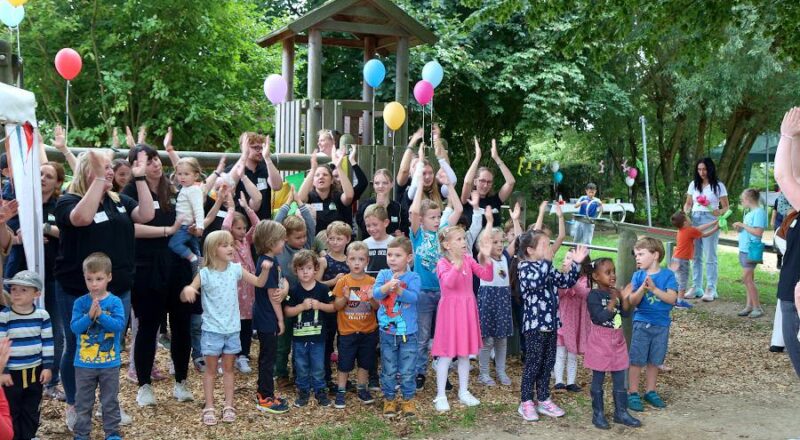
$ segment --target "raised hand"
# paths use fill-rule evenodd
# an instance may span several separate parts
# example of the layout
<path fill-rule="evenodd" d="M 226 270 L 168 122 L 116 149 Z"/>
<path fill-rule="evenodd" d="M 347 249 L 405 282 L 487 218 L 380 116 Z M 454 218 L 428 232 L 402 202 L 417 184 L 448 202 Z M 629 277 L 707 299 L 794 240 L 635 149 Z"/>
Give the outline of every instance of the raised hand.
<path fill-rule="evenodd" d="M 94 151 L 89 151 L 89 165 L 95 179 L 105 179 L 105 167 L 104 158 L 101 152 Z"/>
<path fill-rule="evenodd" d="M 137 139 L 137 143 L 142 144 L 146 143 L 147 129 L 146 125 L 142 125 L 139 129 Z"/>
<path fill-rule="evenodd" d="M 441 136 L 441 132 L 440 128 L 438 124 L 434 123 L 432 127 L 432 134 L 434 141 L 438 140 Z"/>
<path fill-rule="evenodd" d="M 589 250 L 587 246 L 583 245 L 578 245 L 575 249 L 573 253 L 573 261 L 578 262 L 583 262 L 585 259 L 589 254 Z"/>
<path fill-rule="evenodd" d="M 493 221 L 493 210 L 491 206 L 487 205 L 487 206 L 484 211 L 484 215 L 486 219 L 487 223 L 487 227 L 492 227 L 490 226 L 494 224 Z"/>
<path fill-rule="evenodd" d="M 479 143 L 477 137 L 474 137 L 475 155 L 475 161 L 480 161 L 481 157 L 481 151 Z"/>
<path fill-rule="evenodd" d="M 165 150 L 169 152 L 174 151 L 174 146 L 172 145 L 173 135 L 173 131 L 171 125 L 168 129 L 166 134 L 164 138 L 163 144 L 165 148 Z"/>
<path fill-rule="evenodd" d="M 226 164 L 226 159 L 225 155 L 222 155 L 215 170 L 217 173 L 221 174 L 224 172 Z"/>
<path fill-rule="evenodd" d="M 312 152 L 310 160 L 311 164 L 311 169 L 312 173 L 315 171 L 318 166 L 317 153 L 318 155 L 318 149 L 315 148 Z"/>
<path fill-rule="evenodd" d="M 112 133 L 112 149 L 118 149 L 120 146 L 118 128 L 114 127 Z"/>
<path fill-rule="evenodd" d="M 546 213 L 547 209 L 549 205 L 549 201 L 545 200 L 546 201 L 542 201 L 539 206 L 539 212 L 542 213 Z"/>
<path fill-rule="evenodd" d="M 519 202 L 516 202 L 514 206 L 510 211 L 510 218 L 513 220 L 517 221 L 520 219 L 521 213 L 521 208 Z"/>
<path fill-rule="evenodd" d="M 501 160 L 497 149 L 496 140 L 492 138 L 491 145 L 491 158 L 496 162 L 500 160 Z"/>
<path fill-rule="evenodd" d="M 420 143 L 420 145 L 418 149 L 418 160 L 424 160 L 425 156 L 425 151 L 424 153 L 425 145 L 424 143 Z"/>
<path fill-rule="evenodd" d="M 782 136 L 787 136 L 792 138 L 800 135 L 800 107 L 793 107 L 786 113 L 781 124 L 780 130 Z"/>
<path fill-rule="evenodd" d="M 264 143 L 262 149 L 262 157 L 263 157 L 265 161 L 270 160 L 270 156 L 271 154 L 270 149 L 271 143 L 271 139 L 269 135 L 266 135 Z"/>
<path fill-rule="evenodd" d="M 54 135 L 53 145 L 57 150 L 63 153 L 67 150 L 66 143 L 66 139 L 64 130 L 60 124 L 55 126 Z"/>
<path fill-rule="evenodd" d="M 136 143 L 133 136 L 132 132 L 129 126 L 126 126 L 126 143 L 129 148 L 134 148 Z"/>
<path fill-rule="evenodd" d="M 469 204 L 474 208 L 472 209 L 478 209 L 479 207 L 479 202 L 480 198 L 479 194 L 477 190 L 473 190 L 470 194 Z"/>
<path fill-rule="evenodd" d="M 240 193 L 239 202 L 238 200 L 240 207 L 242 207 L 244 209 L 250 209 L 245 195 L 245 191 L 243 191 Z"/>
<path fill-rule="evenodd" d="M 0 225 L 4 224 L 10 219 L 17 215 L 18 207 L 18 202 L 15 198 L 15 200 L 0 200 Z"/>
<path fill-rule="evenodd" d="M 131 168 L 132 175 L 135 177 L 140 177 L 145 175 L 148 160 L 147 155 L 145 151 L 139 151 L 132 167 Z"/>
<path fill-rule="evenodd" d="M 353 144 L 351 150 L 349 154 L 349 161 L 351 165 L 356 165 L 357 163 L 357 144 Z"/>
<path fill-rule="evenodd" d="M 478 244 L 479 256 L 481 256 L 484 261 L 491 259 L 492 247 L 493 247 L 492 242 L 491 234 L 484 234 L 482 238 Z M 487 209 L 487 211 L 491 212 L 491 209 Z"/>
<path fill-rule="evenodd" d="M 562 209 L 561 204 L 557 203 L 555 205 L 555 209 L 557 217 L 563 217 L 563 213 Z"/>
<path fill-rule="evenodd" d="M 424 134 L 424 130 L 423 128 L 419 128 L 410 136 L 409 140 L 409 144 L 413 144 L 417 142 L 423 138 Z"/>

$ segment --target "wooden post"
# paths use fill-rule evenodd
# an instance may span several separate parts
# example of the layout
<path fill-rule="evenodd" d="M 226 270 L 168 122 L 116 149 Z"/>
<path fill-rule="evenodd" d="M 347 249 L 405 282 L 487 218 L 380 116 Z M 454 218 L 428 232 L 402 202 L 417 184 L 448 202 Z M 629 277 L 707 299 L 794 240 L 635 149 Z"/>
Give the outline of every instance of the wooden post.
<path fill-rule="evenodd" d="M 407 108 L 407 118 L 406 122 L 396 133 L 396 139 L 397 145 L 400 145 L 408 139 L 408 119 L 410 115 L 408 110 L 409 92 L 409 37 L 399 37 L 396 50 L 396 89 L 395 100 Z"/>
<path fill-rule="evenodd" d="M 362 145 L 374 145 L 374 140 L 372 134 L 374 122 L 374 115 L 371 110 L 363 111 L 363 122 Z M 364 54 L 363 58 L 365 63 L 372 59 L 373 59 L 375 51 L 375 36 L 366 36 L 364 39 Z M 374 90 L 362 79 L 363 83 L 362 96 L 363 101 L 371 106 L 374 95 Z"/>
<path fill-rule="evenodd" d="M 294 97 L 293 89 L 294 73 L 294 63 L 295 55 L 294 38 L 293 37 L 282 40 L 282 75 L 288 86 L 286 98 L 286 101 L 291 101 Z"/>
<path fill-rule="evenodd" d="M 308 33 L 308 73 L 307 96 L 309 100 L 309 107 L 307 113 L 306 133 L 305 144 L 306 153 L 310 154 L 317 142 L 317 133 L 321 128 L 321 121 L 322 109 L 319 100 L 321 100 L 321 85 L 322 77 L 321 73 L 322 55 L 322 37 L 320 29 L 310 29 Z"/>

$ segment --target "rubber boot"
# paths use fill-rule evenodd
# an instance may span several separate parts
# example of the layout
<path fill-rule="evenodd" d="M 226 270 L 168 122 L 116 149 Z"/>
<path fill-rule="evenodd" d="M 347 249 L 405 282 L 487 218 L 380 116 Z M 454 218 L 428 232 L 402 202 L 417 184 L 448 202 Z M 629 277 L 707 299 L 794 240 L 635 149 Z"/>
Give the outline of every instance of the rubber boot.
<path fill-rule="evenodd" d="M 627 407 L 628 398 L 627 393 L 624 389 L 620 391 L 614 391 L 614 396 L 615 410 L 613 419 L 614 423 L 620 423 L 632 427 L 641 427 L 641 422 L 629 414 Z"/>
<path fill-rule="evenodd" d="M 600 391 L 591 391 L 592 405 L 593 414 L 592 418 L 592 422 L 594 426 L 600 429 L 610 429 L 610 426 L 604 414 L 604 394 L 602 390 Z"/>

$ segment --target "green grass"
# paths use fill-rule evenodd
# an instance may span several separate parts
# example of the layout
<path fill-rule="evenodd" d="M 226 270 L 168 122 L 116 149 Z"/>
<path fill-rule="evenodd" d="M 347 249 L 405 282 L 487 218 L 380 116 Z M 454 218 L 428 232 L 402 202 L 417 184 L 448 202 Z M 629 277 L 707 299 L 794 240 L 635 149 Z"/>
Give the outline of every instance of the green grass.
<path fill-rule="evenodd" d="M 734 249 L 718 247 L 718 291 L 720 298 L 744 303 L 746 296 L 745 288 L 741 280 L 742 272 L 738 259 L 738 254 Z M 756 284 L 759 290 L 759 296 L 762 303 L 774 305 L 776 301 L 776 295 L 779 273 L 763 270 L 760 265 L 756 270 Z M 618 239 L 618 234 L 603 234 L 595 233 L 593 240 L 593 245 L 616 248 Z M 616 260 L 616 252 L 592 251 L 592 258 L 608 257 Z M 556 261 L 560 261 L 567 250 L 562 246 L 556 257 Z"/>

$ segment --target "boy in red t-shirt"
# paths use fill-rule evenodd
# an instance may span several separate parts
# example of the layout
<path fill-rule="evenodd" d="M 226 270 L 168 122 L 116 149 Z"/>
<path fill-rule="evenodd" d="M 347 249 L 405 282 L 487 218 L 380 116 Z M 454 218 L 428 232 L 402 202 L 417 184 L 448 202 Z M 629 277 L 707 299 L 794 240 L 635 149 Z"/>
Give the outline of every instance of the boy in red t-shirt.
<path fill-rule="evenodd" d="M 676 246 L 670 266 L 670 269 L 674 271 L 678 281 L 679 289 L 678 296 L 687 299 L 697 298 L 695 291 L 687 292 L 687 287 L 690 261 L 694 258 L 694 240 L 707 237 L 715 233 L 719 229 L 718 220 L 695 227 L 691 226 L 691 221 L 684 212 L 678 211 L 671 218 L 671 223 L 678 229 Z"/>

